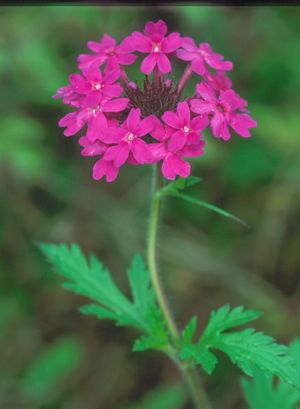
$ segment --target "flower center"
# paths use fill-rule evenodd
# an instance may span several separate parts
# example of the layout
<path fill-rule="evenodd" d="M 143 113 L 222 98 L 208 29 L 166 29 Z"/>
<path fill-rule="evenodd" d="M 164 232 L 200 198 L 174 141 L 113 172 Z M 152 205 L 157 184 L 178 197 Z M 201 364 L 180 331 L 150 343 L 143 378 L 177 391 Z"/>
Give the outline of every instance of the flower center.
<path fill-rule="evenodd" d="M 152 48 L 152 52 L 156 53 L 160 53 L 161 52 L 161 48 L 159 43 L 154 43 Z"/>
<path fill-rule="evenodd" d="M 93 86 L 93 87 L 95 90 L 99 90 L 104 86 L 100 83 L 95 83 Z"/>
<path fill-rule="evenodd" d="M 96 115 L 98 111 L 102 112 L 102 107 L 101 109 L 100 105 L 98 105 L 94 108 L 91 108 L 90 111 L 91 115 L 96 116 Z"/>
<path fill-rule="evenodd" d="M 134 137 L 134 134 L 129 132 L 126 136 L 127 141 L 130 142 L 134 139 L 135 135 Z"/>
<path fill-rule="evenodd" d="M 183 129 L 184 133 L 188 133 L 190 130 L 191 129 L 187 126 L 183 126 L 185 127 Z"/>
<path fill-rule="evenodd" d="M 111 49 L 112 50 L 107 50 L 106 53 L 108 56 L 114 56 L 115 55 L 115 51 Z"/>
<path fill-rule="evenodd" d="M 125 84 L 124 88 L 126 95 L 129 99 L 129 108 L 140 108 L 142 112 L 143 117 L 153 114 L 158 117 L 162 116 L 165 111 L 175 111 L 178 103 L 180 99 L 180 95 L 178 94 L 176 86 L 160 77 L 151 79 L 145 77 L 143 89 L 138 87 L 137 85 L 133 88 Z"/>

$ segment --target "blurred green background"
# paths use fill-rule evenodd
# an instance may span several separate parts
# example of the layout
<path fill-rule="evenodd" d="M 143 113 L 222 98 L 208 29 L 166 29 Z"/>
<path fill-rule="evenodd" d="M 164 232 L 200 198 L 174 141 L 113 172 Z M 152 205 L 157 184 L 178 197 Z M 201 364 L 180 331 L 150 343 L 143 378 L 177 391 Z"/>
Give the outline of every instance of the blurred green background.
<path fill-rule="evenodd" d="M 136 335 L 133 330 L 114 327 L 112 323 L 80 315 L 77 309 L 85 300 L 61 289 L 59 277 L 55 276 L 35 245 L 36 241 L 79 243 L 86 253 L 94 251 L 111 270 L 118 283 L 126 290 L 125 269 L 135 252 L 144 252 L 151 167 L 124 167 L 116 182 L 108 184 L 91 180 L 92 159 L 81 157 L 76 138 L 65 138 L 57 122 L 70 109 L 52 98 L 57 88 L 67 84 L 69 73 L 76 72 L 76 56 L 87 51 L 86 41 L 100 39 L 105 32 L 119 40 L 133 31 L 142 29 L 146 21 L 163 18 L 170 28 L 192 37 L 198 42 L 210 42 L 214 50 L 234 62 L 235 68 L 230 75 L 235 90 L 248 101 L 251 114 L 259 122 L 252 138 L 246 140 L 235 135 L 229 142 L 216 141 L 208 132 L 206 156 L 192 160 L 193 174 L 204 179 L 203 183 L 192 188 L 194 195 L 224 208 L 245 220 L 248 228 L 193 205 L 170 198 L 165 203 L 165 224 L 161 230 L 160 249 L 164 279 L 178 323 L 184 325 L 193 313 L 204 326 L 211 309 L 226 303 L 260 309 L 265 314 L 255 325 L 286 343 L 299 334 L 300 289 L 299 285 L 300 253 L 300 117 L 299 113 L 300 65 L 300 9 L 293 7 L 219 7 L 190 6 L 162 7 L 47 6 L 41 7 L 1 7 L 0 12 L 0 119 L 1 127 L 0 150 L 0 247 L 0 409 L 187 409 L 192 407 L 180 385 L 180 375 L 172 363 L 157 352 L 131 353 L 131 347 Z M 212 378 L 203 377 L 216 409 L 245 409 L 238 381 L 240 374 L 221 353 L 220 364 Z M 178 74 L 184 65 L 178 63 Z"/>

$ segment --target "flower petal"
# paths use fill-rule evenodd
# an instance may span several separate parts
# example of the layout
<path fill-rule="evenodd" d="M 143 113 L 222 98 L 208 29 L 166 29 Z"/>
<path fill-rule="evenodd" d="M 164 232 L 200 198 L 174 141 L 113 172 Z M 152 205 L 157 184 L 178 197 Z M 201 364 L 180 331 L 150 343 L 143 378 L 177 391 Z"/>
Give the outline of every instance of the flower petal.
<path fill-rule="evenodd" d="M 181 130 L 177 130 L 179 131 L 174 132 L 170 138 L 169 141 L 168 145 L 168 149 L 169 151 L 174 153 L 182 149 L 185 144 L 187 139 L 187 135 Z"/>
<path fill-rule="evenodd" d="M 190 121 L 190 111 L 188 103 L 185 101 L 181 102 L 179 102 L 177 107 L 177 111 L 179 119 L 181 120 L 183 124 L 188 125 L 189 125 Z"/>
<path fill-rule="evenodd" d="M 108 148 L 104 155 L 104 159 L 107 160 L 111 160 L 113 161 L 115 166 L 118 167 L 122 166 L 126 161 L 128 157 L 130 150 L 130 145 L 126 142 L 125 141 L 118 144 L 119 145 L 112 146 Z"/>
<path fill-rule="evenodd" d="M 193 59 L 192 63 L 192 67 L 193 71 L 199 75 L 203 76 L 205 74 L 206 70 L 205 66 L 203 62 L 203 60 L 201 56 L 196 57 L 198 58 Z"/>
<path fill-rule="evenodd" d="M 251 137 L 251 135 L 248 128 L 254 128 L 257 126 L 257 122 L 250 117 L 250 115 L 246 114 L 233 114 L 231 118 L 229 125 L 233 128 L 235 132 L 241 136 L 246 138 Z"/>
<path fill-rule="evenodd" d="M 131 36 L 131 44 L 134 50 L 144 53 L 148 53 L 151 51 L 152 43 L 151 39 L 148 37 L 139 32 L 133 32 Z"/>
<path fill-rule="evenodd" d="M 158 20 L 156 23 L 152 22 L 150 22 L 146 23 L 144 30 L 144 33 L 148 36 L 150 36 L 155 33 L 161 34 L 163 37 L 167 32 L 167 27 L 166 23 L 162 20 Z"/>
<path fill-rule="evenodd" d="M 235 92 L 231 89 L 221 92 L 219 99 L 222 104 L 227 108 L 230 110 L 242 109 L 246 107 L 248 105 L 247 101 L 243 99 Z"/>
<path fill-rule="evenodd" d="M 119 63 L 119 64 L 124 65 L 129 65 L 135 62 L 137 58 L 137 56 L 133 54 L 119 54 L 117 58 Z"/>
<path fill-rule="evenodd" d="M 157 118 L 155 116 L 155 123 L 154 127 L 150 133 L 151 136 L 155 139 L 159 141 L 160 141 L 164 140 L 166 136 L 166 132 L 164 126 L 161 121 Z"/>
<path fill-rule="evenodd" d="M 176 178 L 176 174 L 175 170 L 173 166 L 172 158 L 172 154 L 169 154 L 164 158 L 162 166 L 162 172 L 165 177 L 169 180 L 173 180 Z"/>
<path fill-rule="evenodd" d="M 162 115 L 162 119 L 165 123 L 171 127 L 176 129 L 180 129 L 182 124 L 177 114 L 173 112 L 169 111 L 167 111 Z"/>
<path fill-rule="evenodd" d="M 195 55 L 194 54 L 183 49 L 180 49 L 176 51 L 176 56 L 180 59 L 184 61 L 189 61 L 193 60 Z"/>
<path fill-rule="evenodd" d="M 101 113 L 95 116 L 92 116 L 88 122 L 87 136 L 90 141 L 93 142 L 98 139 L 102 139 L 102 134 L 103 130 L 107 129 L 107 120 L 103 113 Z"/>
<path fill-rule="evenodd" d="M 141 139 L 137 138 L 132 141 L 131 148 L 134 157 L 139 164 L 150 163 L 152 162 L 152 155 L 148 144 L 144 141 Z"/>
<path fill-rule="evenodd" d="M 193 39 L 189 37 L 186 36 L 182 38 L 182 47 L 186 50 L 190 52 L 196 52 L 198 49 Z"/>
<path fill-rule="evenodd" d="M 102 89 L 103 94 L 108 97 L 110 98 L 119 97 L 122 93 L 123 89 L 119 83 L 115 83 L 117 84 L 110 84 L 104 85 L 104 87 Z"/>
<path fill-rule="evenodd" d="M 129 113 L 126 120 L 126 126 L 127 130 L 135 134 L 135 132 L 140 122 L 141 114 L 141 110 L 138 108 L 132 108 Z"/>
<path fill-rule="evenodd" d="M 180 34 L 177 32 L 173 32 L 163 39 L 161 45 L 161 49 L 163 53 L 171 53 L 175 51 L 180 47 L 182 42 Z"/>
<path fill-rule="evenodd" d="M 141 121 L 135 131 L 136 135 L 140 137 L 145 135 L 151 133 L 151 132 L 157 124 L 157 119 L 154 115 L 150 115 Z"/>
<path fill-rule="evenodd" d="M 70 76 L 69 74 L 69 79 L 70 83 L 75 91 L 79 93 L 84 94 L 88 93 L 91 89 L 91 86 L 82 75 L 78 74 L 71 74 Z"/>
<path fill-rule="evenodd" d="M 106 112 L 120 112 L 124 110 L 127 107 L 129 100 L 128 98 L 117 98 L 119 99 L 115 99 L 108 101 L 106 101 L 103 105 L 103 111 Z"/>
<path fill-rule="evenodd" d="M 106 143 L 112 144 L 114 143 L 118 143 L 123 139 L 127 132 L 124 128 L 114 127 L 110 127 L 106 129 L 102 129 L 101 134 L 101 140 L 102 140 Z"/>
<path fill-rule="evenodd" d="M 107 166 L 108 162 L 103 159 L 99 159 L 94 165 L 92 175 L 93 179 L 98 180 L 99 180 L 106 174 Z"/>
<path fill-rule="evenodd" d="M 157 64 L 159 71 L 163 74 L 167 74 L 165 73 L 171 72 L 172 69 L 171 64 L 167 56 L 166 55 L 161 53 L 162 54 L 158 54 L 157 59 Z"/>
<path fill-rule="evenodd" d="M 186 145 L 180 152 L 183 157 L 194 157 L 202 155 L 205 153 L 204 150 L 206 143 L 205 141 L 198 141 L 197 143 L 189 144 L 191 145 Z"/>
<path fill-rule="evenodd" d="M 190 101 L 191 107 L 191 111 L 197 114 L 201 114 L 199 115 L 211 113 L 215 108 L 215 104 L 198 99 L 193 99 Z"/>
<path fill-rule="evenodd" d="M 224 115 L 220 112 L 216 110 L 211 120 L 211 126 L 213 135 L 218 138 L 222 138 L 222 136 L 220 133 L 221 129 L 221 125 L 225 122 L 226 122 Z"/>
<path fill-rule="evenodd" d="M 191 126 L 193 130 L 201 131 L 205 129 L 208 125 L 209 123 L 207 115 L 199 116 L 197 116 L 193 118 L 191 122 Z"/>
<path fill-rule="evenodd" d="M 88 48 L 97 53 L 104 51 L 111 48 L 114 48 L 116 44 L 116 40 L 110 36 L 106 34 L 104 34 L 101 40 L 98 42 L 89 41 L 87 44 L 88 46 Z"/>
<path fill-rule="evenodd" d="M 85 69 L 90 67 L 94 65 L 97 66 L 104 64 L 107 59 L 107 56 L 104 54 L 97 55 L 93 55 L 81 54 L 77 59 L 77 60 L 79 63 L 78 68 L 81 69 Z"/>
<path fill-rule="evenodd" d="M 153 70 L 157 62 L 157 55 L 153 53 L 152 53 L 143 59 L 140 69 L 144 74 L 149 75 Z"/>
<path fill-rule="evenodd" d="M 111 84 L 115 82 L 115 81 L 119 79 L 120 75 L 120 70 L 118 66 L 116 69 L 110 70 L 105 69 L 105 76 L 103 79 L 103 83 L 107 84 Z"/>
<path fill-rule="evenodd" d="M 217 103 L 217 99 L 214 90 L 209 85 L 202 81 L 201 83 L 196 85 L 197 94 L 206 101 L 216 104 Z"/>
<path fill-rule="evenodd" d="M 119 168 L 115 166 L 114 166 L 113 162 L 108 162 L 106 172 L 106 181 L 109 183 L 113 182 L 117 177 L 119 172 Z"/>
<path fill-rule="evenodd" d="M 162 172 L 164 176 L 168 179 L 173 180 L 175 179 L 176 175 L 178 175 L 182 177 L 186 177 L 189 176 L 191 169 L 190 163 L 186 162 L 181 159 L 176 155 L 171 154 L 167 156 L 163 162 L 162 168 Z"/>

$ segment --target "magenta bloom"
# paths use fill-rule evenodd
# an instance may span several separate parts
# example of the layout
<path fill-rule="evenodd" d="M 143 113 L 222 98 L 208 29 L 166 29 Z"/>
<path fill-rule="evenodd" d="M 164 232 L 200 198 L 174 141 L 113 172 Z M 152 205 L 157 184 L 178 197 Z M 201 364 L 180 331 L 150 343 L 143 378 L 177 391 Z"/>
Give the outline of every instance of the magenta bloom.
<path fill-rule="evenodd" d="M 117 68 L 121 65 L 129 65 L 135 62 L 137 56 L 132 53 L 133 49 L 132 49 L 129 37 L 125 38 L 120 45 L 116 45 L 116 40 L 109 36 L 110 35 L 105 34 L 99 42 L 89 41 L 87 44 L 89 49 L 95 53 L 95 55 L 83 54 L 79 55 L 78 60 L 80 69 L 84 69 L 89 68 L 92 66 L 100 66 L 106 63 L 109 70 Z"/>
<path fill-rule="evenodd" d="M 107 182 L 113 182 L 117 177 L 119 172 L 119 168 L 114 165 L 113 161 L 108 161 L 103 158 L 101 158 L 94 164 L 93 171 L 93 178 L 96 180 L 100 180 L 104 175 L 105 177 Z"/>
<path fill-rule="evenodd" d="M 250 137 L 249 128 L 253 128 L 257 125 L 256 121 L 251 118 L 246 108 L 247 102 L 232 90 L 221 91 L 219 96 L 217 96 L 216 92 L 207 84 L 203 82 L 197 85 L 197 92 L 200 98 L 191 100 L 191 109 L 194 113 L 211 115 L 211 119 L 210 123 L 213 134 L 215 137 L 224 139 L 226 141 L 230 139 L 231 137 L 228 127 L 229 126 L 242 137 Z M 235 112 L 239 109 L 242 113 Z"/>
<path fill-rule="evenodd" d="M 97 128 L 97 124 L 100 119 L 104 113 L 114 113 L 123 111 L 127 106 L 129 101 L 128 98 L 118 98 L 109 100 L 105 99 L 101 100 L 97 106 L 93 107 L 86 107 L 74 112 L 72 112 L 63 117 L 59 122 L 59 127 L 67 127 L 63 134 L 66 136 L 71 136 L 75 134 L 82 129 L 82 128 L 88 121 L 90 126 Z"/>
<path fill-rule="evenodd" d="M 166 124 L 165 128 L 160 121 L 156 121 L 156 124 L 151 133 L 152 137 L 159 141 L 158 143 L 154 143 L 150 145 L 154 163 L 162 160 L 162 172 L 165 177 L 170 180 L 174 180 L 177 175 L 181 177 L 186 177 L 190 175 L 191 169 L 190 163 L 181 158 L 185 157 L 201 156 L 204 152 L 205 141 L 201 140 L 202 136 L 200 130 L 198 133 L 194 132 L 189 133 L 185 138 L 185 142 L 181 147 L 181 148 L 175 151 L 170 144 L 173 136 L 177 131 Z M 201 127 L 203 127 L 202 123 Z"/>
<path fill-rule="evenodd" d="M 227 71 L 231 70 L 233 66 L 232 62 L 228 61 L 223 61 L 224 57 L 221 55 L 213 52 L 209 44 L 207 43 L 200 43 L 198 47 L 196 45 L 193 39 L 189 37 L 184 37 L 182 40 L 181 50 L 180 48 L 176 53 L 177 57 L 185 61 L 191 61 L 191 66 L 193 71 L 201 76 L 205 75 L 207 69 L 206 66 L 207 65 L 214 69 Z"/>
<path fill-rule="evenodd" d="M 183 148 L 186 143 L 188 138 L 191 140 L 193 138 L 199 139 L 199 131 L 201 131 L 208 125 L 208 121 L 206 115 L 205 117 L 197 116 L 191 119 L 191 114 L 190 109 L 187 102 L 186 101 L 182 102 L 179 102 L 177 108 L 177 113 L 169 111 L 165 112 L 162 117 L 162 120 L 171 128 L 172 132 L 169 138 L 168 144 L 168 148 L 171 152 L 175 152 Z"/>
<path fill-rule="evenodd" d="M 232 63 L 224 60 L 222 55 L 214 53 L 208 43 L 201 43 L 198 47 L 190 37 L 183 37 L 177 32 L 167 34 L 167 25 L 163 20 L 146 23 L 143 32 L 136 31 L 125 37 L 118 46 L 116 40 L 105 33 L 99 42 L 89 41 L 88 46 L 95 54 L 81 54 L 78 58 L 80 72 L 69 76 L 69 84 L 58 89 L 53 98 L 61 98 L 64 104 L 72 106 L 74 110 L 65 115 L 59 122 L 59 126 L 64 128 L 64 135 L 68 137 L 82 132 L 78 139 L 81 150 L 81 155 L 96 158 L 93 170 L 93 179 L 98 180 L 105 178 L 108 183 L 116 179 L 122 166 L 127 165 L 142 165 L 160 163 L 163 176 L 171 181 L 178 177 L 188 177 L 191 172 L 191 164 L 187 159 L 203 155 L 205 144 L 202 133 L 209 125 L 215 137 L 227 140 L 231 138 L 229 127 L 243 137 L 250 137 L 249 129 L 256 127 L 256 121 L 252 119 L 247 109 L 247 102 L 232 89 L 232 82 L 226 75 L 233 67 Z M 135 78 L 129 78 L 125 68 L 136 61 L 135 51 L 146 54 L 139 69 L 145 74 L 142 87 Z M 192 73 L 201 74 L 202 80 L 189 96 L 182 97 L 184 88 Z M 178 58 L 189 63 L 178 80 L 168 75 L 172 70 L 172 62 Z"/>
<path fill-rule="evenodd" d="M 84 96 L 81 102 L 83 106 L 94 106 L 98 105 L 101 100 L 105 98 L 107 99 L 110 98 L 119 97 L 123 90 L 120 84 L 115 82 L 119 79 L 120 73 L 120 69 L 115 69 L 111 71 L 106 70 L 106 73 L 103 75 L 99 69 L 94 66 L 87 69 L 83 70 L 83 75 L 77 74 L 71 74 L 69 78 L 74 91 L 79 94 Z"/>
<path fill-rule="evenodd" d="M 229 77 L 228 78 L 225 72 L 226 71 L 219 70 L 214 74 L 212 74 L 208 71 L 206 72 L 205 77 L 205 81 L 216 91 L 226 90 L 231 88 L 232 86 L 232 82 Z"/>
<path fill-rule="evenodd" d="M 104 156 L 104 159 L 113 161 L 114 165 L 118 167 L 122 166 L 128 159 L 130 152 L 138 164 L 151 163 L 152 157 L 151 152 L 147 143 L 141 138 L 148 134 L 153 128 L 155 124 L 155 120 L 154 116 L 149 116 L 142 120 L 141 119 L 141 109 L 131 109 L 131 110 L 127 118 L 120 128 L 116 127 L 112 127 L 107 130 L 103 138 L 103 141 L 114 145 L 108 148 Z"/>
<path fill-rule="evenodd" d="M 165 74 L 171 71 L 172 69 L 170 61 L 167 55 L 177 50 L 181 44 L 181 38 L 179 33 L 174 32 L 165 37 L 167 30 L 167 25 L 161 19 L 156 23 L 150 22 L 145 25 L 144 34 L 135 31 L 131 36 L 131 44 L 136 51 L 149 54 L 143 61 L 141 65 L 141 71 L 145 74 L 150 74 L 156 66 L 161 73 Z"/>

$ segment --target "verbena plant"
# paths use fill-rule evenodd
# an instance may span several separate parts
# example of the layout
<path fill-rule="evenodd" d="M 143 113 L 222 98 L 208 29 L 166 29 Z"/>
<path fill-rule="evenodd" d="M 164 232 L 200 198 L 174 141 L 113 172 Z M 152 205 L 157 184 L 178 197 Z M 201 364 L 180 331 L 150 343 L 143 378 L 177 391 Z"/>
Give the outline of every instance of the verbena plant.
<path fill-rule="evenodd" d="M 99 42 L 89 41 L 88 46 L 94 54 L 83 54 L 78 57 L 80 73 L 69 75 L 70 84 L 58 90 L 54 97 L 61 98 L 64 104 L 72 105 L 76 109 L 60 120 L 59 125 L 66 128 L 63 135 L 71 137 L 86 126 L 85 134 L 79 138 L 83 156 L 98 156 L 93 168 L 93 179 L 99 180 L 105 177 L 107 182 L 115 181 L 123 164 L 141 165 L 151 164 L 153 171 L 151 203 L 148 225 L 147 264 L 140 255 L 135 255 L 127 272 L 131 293 L 130 298 L 118 288 L 109 270 L 93 255 L 86 257 L 77 244 L 40 244 L 40 248 L 49 260 L 55 271 L 65 278 L 64 288 L 90 298 L 93 302 L 80 308 L 81 313 L 94 315 L 100 319 L 111 319 L 116 325 L 134 327 L 140 334 L 133 346 L 133 351 L 158 350 L 165 354 L 177 365 L 190 388 L 196 409 L 207 409 L 211 407 L 198 373 L 199 366 L 208 374 L 212 374 L 218 363 L 214 350 L 221 350 L 248 376 L 258 375 L 259 383 L 263 373 L 270 379 L 274 375 L 287 385 L 281 388 L 295 388 L 295 396 L 299 396 L 298 372 L 286 346 L 277 344 L 273 338 L 252 328 L 240 329 L 235 328 L 257 319 L 261 314 L 257 311 L 226 305 L 211 313 L 209 320 L 200 337 L 196 338 L 197 320 L 194 316 L 183 329 L 178 329 L 160 280 L 156 252 L 157 233 L 162 200 L 166 196 L 173 196 L 207 208 L 227 217 L 243 222 L 224 210 L 186 194 L 186 188 L 200 182 L 200 178 L 190 176 L 191 166 L 185 158 L 200 156 L 204 153 L 203 129 L 210 127 L 214 137 L 228 141 L 232 131 L 244 138 L 251 137 L 249 129 L 256 127 L 256 121 L 252 119 L 247 108 L 247 102 L 232 89 L 232 83 L 225 73 L 233 68 L 233 64 L 214 52 L 208 43 L 201 43 L 198 47 L 190 37 L 182 37 L 177 31 L 167 35 L 167 27 L 163 20 L 145 24 L 144 32 L 134 32 L 117 45 L 115 40 L 106 34 Z M 125 67 L 135 63 L 138 57 L 135 52 L 146 54 L 140 65 L 140 70 L 145 76 L 143 87 L 128 78 Z M 178 83 L 168 78 L 174 58 L 188 62 Z M 184 87 L 192 74 L 201 78 L 192 96 L 183 96 Z M 255 385 L 242 381 L 248 400 L 255 396 Z M 261 408 L 253 404 L 252 409 Z"/>

